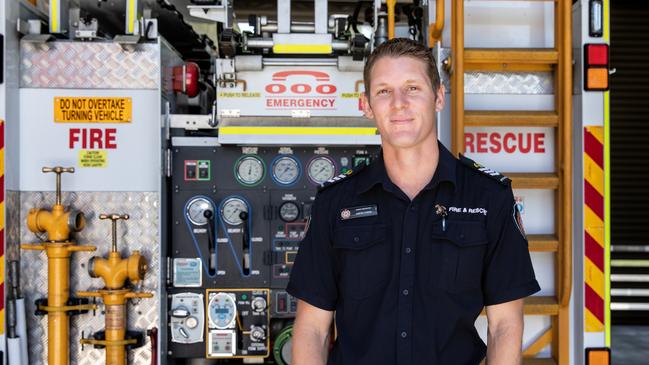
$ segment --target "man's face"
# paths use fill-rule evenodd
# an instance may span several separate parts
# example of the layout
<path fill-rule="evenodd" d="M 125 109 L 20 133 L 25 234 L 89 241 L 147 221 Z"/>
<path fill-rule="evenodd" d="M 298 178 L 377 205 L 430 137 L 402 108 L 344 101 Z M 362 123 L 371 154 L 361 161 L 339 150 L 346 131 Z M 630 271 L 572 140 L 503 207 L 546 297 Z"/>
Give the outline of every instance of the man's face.
<path fill-rule="evenodd" d="M 381 136 L 383 146 L 388 145 L 395 148 L 410 148 L 437 139 L 436 131 L 435 114 L 443 108 L 444 100 L 444 91 L 442 87 L 434 91 L 426 71 L 425 63 L 412 57 L 383 57 L 376 62 L 371 71 L 371 81 L 369 93 L 369 98 L 361 94 L 363 109 L 366 117 L 374 119 Z"/>

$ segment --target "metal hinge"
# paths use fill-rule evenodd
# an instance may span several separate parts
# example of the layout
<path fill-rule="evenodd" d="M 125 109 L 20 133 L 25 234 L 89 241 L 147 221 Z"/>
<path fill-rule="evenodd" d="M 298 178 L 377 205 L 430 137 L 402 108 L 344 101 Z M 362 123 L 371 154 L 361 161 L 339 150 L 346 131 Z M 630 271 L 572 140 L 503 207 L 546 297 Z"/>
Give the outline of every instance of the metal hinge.
<path fill-rule="evenodd" d="M 172 152 L 169 148 L 165 150 L 165 161 L 164 174 L 167 178 L 172 176 Z"/>

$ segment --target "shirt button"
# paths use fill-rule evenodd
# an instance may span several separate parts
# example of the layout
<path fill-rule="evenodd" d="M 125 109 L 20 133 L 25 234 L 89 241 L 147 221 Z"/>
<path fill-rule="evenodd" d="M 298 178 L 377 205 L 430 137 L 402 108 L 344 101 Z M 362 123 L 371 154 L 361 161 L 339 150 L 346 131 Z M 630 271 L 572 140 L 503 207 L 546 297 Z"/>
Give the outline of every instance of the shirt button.
<path fill-rule="evenodd" d="M 407 332 L 403 331 L 402 333 L 401 331 L 401 336 L 402 338 L 406 338 L 407 336 Z"/>
<path fill-rule="evenodd" d="M 359 237 L 357 236 L 353 238 L 354 242 L 359 242 Z"/>
<path fill-rule="evenodd" d="M 411 248 L 407 247 L 405 250 L 406 254 L 410 254 L 411 252 Z"/>
<path fill-rule="evenodd" d="M 409 293 L 410 292 L 406 289 L 405 288 L 402 292 L 404 296 L 407 296 Z"/>
<path fill-rule="evenodd" d="M 417 210 L 416 209 L 416 205 L 412 204 L 414 205 L 411 205 L 410 209 L 413 211 Z"/>

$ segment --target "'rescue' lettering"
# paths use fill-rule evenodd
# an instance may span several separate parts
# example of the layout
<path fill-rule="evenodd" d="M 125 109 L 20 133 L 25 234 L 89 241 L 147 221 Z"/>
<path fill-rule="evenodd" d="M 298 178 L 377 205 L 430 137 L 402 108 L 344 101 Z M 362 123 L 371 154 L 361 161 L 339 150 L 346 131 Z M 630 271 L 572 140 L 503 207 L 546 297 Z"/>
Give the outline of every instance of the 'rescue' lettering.
<path fill-rule="evenodd" d="M 335 107 L 335 98 L 266 98 L 266 108 L 312 108 L 331 109 Z"/>
<path fill-rule="evenodd" d="M 545 133 L 500 133 L 496 132 L 490 133 L 480 132 L 478 133 L 465 133 L 465 149 L 467 153 L 498 153 L 503 152 L 511 154 L 517 152 L 526 154 L 529 153 L 545 153 Z"/>
<path fill-rule="evenodd" d="M 76 148 L 89 149 L 117 149 L 116 136 L 116 128 L 107 128 L 103 129 L 99 128 L 69 128 L 69 148 L 72 149 Z"/>

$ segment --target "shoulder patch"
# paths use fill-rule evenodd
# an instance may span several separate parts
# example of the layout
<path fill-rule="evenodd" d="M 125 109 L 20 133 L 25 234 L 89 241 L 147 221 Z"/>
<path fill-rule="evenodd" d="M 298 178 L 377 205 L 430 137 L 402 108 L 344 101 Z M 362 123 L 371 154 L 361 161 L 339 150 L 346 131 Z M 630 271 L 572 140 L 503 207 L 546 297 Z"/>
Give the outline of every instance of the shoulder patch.
<path fill-rule="evenodd" d="M 354 175 L 361 171 L 366 167 L 366 163 L 362 163 L 352 169 L 350 169 L 343 173 L 334 177 L 323 183 L 318 187 L 318 191 L 322 191 L 329 187 Z"/>
<path fill-rule="evenodd" d="M 460 155 L 460 160 L 464 165 L 477 171 L 497 181 L 501 184 L 505 186 L 509 186 L 511 182 L 511 179 L 494 170 L 485 167 L 461 154 Z"/>

